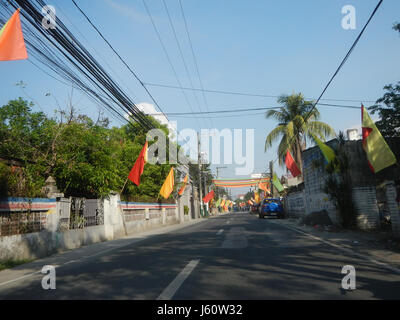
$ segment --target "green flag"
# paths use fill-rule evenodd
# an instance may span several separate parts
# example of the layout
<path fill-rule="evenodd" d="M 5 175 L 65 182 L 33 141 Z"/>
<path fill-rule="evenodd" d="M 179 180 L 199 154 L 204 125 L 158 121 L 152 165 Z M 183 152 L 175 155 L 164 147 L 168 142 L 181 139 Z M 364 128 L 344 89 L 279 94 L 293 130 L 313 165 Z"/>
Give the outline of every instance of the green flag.
<path fill-rule="evenodd" d="M 273 180 L 272 182 L 275 187 L 276 187 L 279 192 L 285 191 L 284 190 L 284 188 L 280 182 L 275 172 L 273 176 Z"/>
<path fill-rule="evenodd" d="M 332 162 L 335 158 L 336 157 L 335 154 L 334 150 L 325 144 L 319 139 L 315 136 L 313 136 L 316 142 L 328 163 Z"/>
<path fill-rule="evenodd" d="M 219 207 L 221 203 L 221 199 L 218 199 L 218 200 L 215 205 L 217 207 Z"/>

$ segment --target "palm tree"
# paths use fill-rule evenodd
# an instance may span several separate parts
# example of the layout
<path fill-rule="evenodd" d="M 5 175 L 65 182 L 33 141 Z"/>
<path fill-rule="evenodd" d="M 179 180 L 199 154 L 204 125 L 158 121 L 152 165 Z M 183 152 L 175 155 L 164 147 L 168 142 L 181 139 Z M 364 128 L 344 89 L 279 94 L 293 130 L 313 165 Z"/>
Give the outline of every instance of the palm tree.
<path fill-rule="evenodd" d="M 278 98 L 278 103 L 282 105 L 278 110 L 269 110 L 266 114 L 266 118 L 271 118 L 275 119 L 279 122 L 278 126 L 269 133 L 266 139 L 265 146 L 265 152 L 273 145 L 271 144 L 281 137 L 281 140 L 278 149 L 279 164 L 283 165 L 287 150 L 289 149 L 299 167 L 302 168 L 301 152 L 306 149 L 307 138 L 313 141 L 313 134 L 325 142 L 325 138 L 336 136 L 335 132 L 328 124 L 318 121 L 320 117 L 319 111 L 315 108 L 313 109 L 313 101 L 306 101 L 302 94 L 300 94 L 283 95 Z"/>

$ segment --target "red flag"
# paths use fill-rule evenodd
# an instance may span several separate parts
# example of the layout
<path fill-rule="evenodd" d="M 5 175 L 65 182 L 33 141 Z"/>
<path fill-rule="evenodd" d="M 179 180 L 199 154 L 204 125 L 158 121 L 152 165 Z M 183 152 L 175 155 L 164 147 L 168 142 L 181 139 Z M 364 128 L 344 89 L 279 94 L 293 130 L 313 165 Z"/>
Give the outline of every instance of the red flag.
<path fill-rule="evenodd" d="M 214 191 L 209 192 L 203 199 L 203 202 L 206 203 L 207 203 L 212 199 L 214 198 Z"/>
<path fill-rule="evenodd" d="M 135 163 L 130 172 L 128 176 L 129 181 L 130 180 L 138 186 L 140 185 L 140 176 L 142 175 L 144 168 L 144 166 L 147 161 L 147 153 L 148 143 L 147 140 Z"/>
<path fill-rule="evenodd" d="M 22 31 L 19 12 L 21 11 L 18 8 L 14 13 L 10 19 L 0 30 L 0 61 L 20 60 L 28 58 Z"/>
<path fill-rule="evenodd" d="M 289 150 L 287 150 L 287 153 L 285 159 L 285 163 L 287 167 L 290 171 L 293 177 L 296 177 L 300 175 L 301 173 L 301 172 L 293 158 Z"/>

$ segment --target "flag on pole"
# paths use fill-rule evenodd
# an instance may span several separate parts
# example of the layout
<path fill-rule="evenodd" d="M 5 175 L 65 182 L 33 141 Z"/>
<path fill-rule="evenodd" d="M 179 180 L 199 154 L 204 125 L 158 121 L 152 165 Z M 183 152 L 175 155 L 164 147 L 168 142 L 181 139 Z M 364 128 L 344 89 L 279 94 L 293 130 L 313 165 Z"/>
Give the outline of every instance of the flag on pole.
<path fill-rule="evenodd" d="M 140 153 L 138 158 L 137 159 L 128 176 L 129 181 L 130 180 L 138 186 L 140 185 L 140 176 L 142 175 L 144 168 L 145 163 L 146 165 L 147 159 L 147 153 L 148 145 L 147 140 L 146 142 Z"/>
<path fill-rule="evenodd" d="M 254 198 L 256 204 L 257 202 L 257 205 L 260 201 L 260 197 L 258 192 L 254 192 Z"/>
<path fill-rule="evenodd" d="M 218 199 L 218 200 L 215 204 L 216 207 L 219 207 L 221 203 L 221 199 Z"/>
<path fill-rule="evenodd" d="M 227 200 L 223 199 L 220 205 L 222 207 L 224 207 L 226 201 Z"/>
<path fill-rule="evenodd" d="M 178 193 L 180 196 L 182 195 L 187 185 L 188 179 L 188 175 L 187 173 L 183 181 L 184 184 L 183 185 L 180 189 Z"/>
<path fill-rule="evenodd" d="M 376 173 L 396 163 L 397 161 L 395 156 L 388 145 L 373 121 L 372 120 L 364 106 L 362 104 L 362 132 L 363 148 L 366 152 L 369 165 L 372 171 Z"/>
<path fill-rule="evenodd" d="M 173 190 L 174 184 L 174 172 L 172 167 L 160 191 L 160 194 L 166 199 L 168 199 L 170 195 Z"/>
<path fill-rule="evenodd" d="M 258 186 L 258 188 L 266 192 L 268 192 L 267 186 L 264 184 L 260 182 Z"/>
<path fill-rule="evenodd" d="M 287 167 L 290 171 L 292 175 L 294 178 L 300 175 L 301 173 L 301 172 L 293 158 L 289 150 L 287 150 L 287 153 L 285 159 L 285 163 Z"/>
<path fill-rule="evenodd" d="M 203 199 L 204 204 L 205 203 L 209 203 L 208 202 L 215 197 L 213 196 L 215 195 L 213 190 L 207 194 Z"/>
<path fill-rule="evenodd" d="M 275 172 L 273 176 L 273 180 L 272 182 L 275 187 L 276 187 L 279 192 L 285 191 L 284 190 L 284 189 Z"/>
<path fill-rule="evenodd" d="M 313 135 L 313 137 L 319 147 L 325 158 L 328 163 L 332 162 L 335 158 L 336 157 L 335 154 L 334 150 L 325 144 L 317 137 Z"/>
<path fill-rule="evenodd" d="M 28 57 L 23 36 L 19 12 L 20 14 L 20 9 L 17 9 L 8 21 L 0 30 L 0 61 L 4 61 L 19 60 L 27 59 Z"/>

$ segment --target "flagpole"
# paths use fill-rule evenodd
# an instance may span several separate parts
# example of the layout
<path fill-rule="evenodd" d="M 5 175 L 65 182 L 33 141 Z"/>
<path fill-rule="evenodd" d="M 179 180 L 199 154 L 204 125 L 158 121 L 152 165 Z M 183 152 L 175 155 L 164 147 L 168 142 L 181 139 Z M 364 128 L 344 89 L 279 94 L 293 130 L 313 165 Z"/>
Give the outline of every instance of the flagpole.
<path fill-rule="evenodd" d="M 120 194 L 122 194 L 123 191 L 125 187 L 128 180 L 128 178 L 126 178 L 125 182 L 122 189 L 121 190 Z"/>

